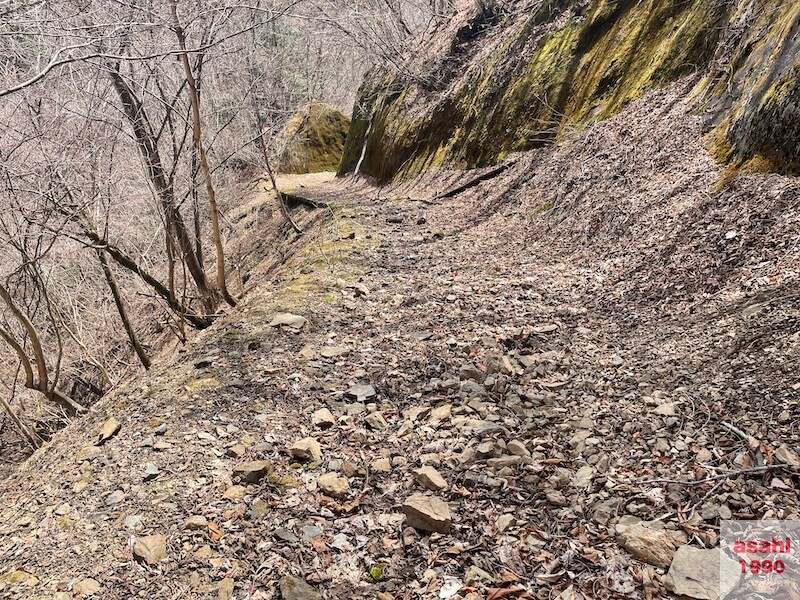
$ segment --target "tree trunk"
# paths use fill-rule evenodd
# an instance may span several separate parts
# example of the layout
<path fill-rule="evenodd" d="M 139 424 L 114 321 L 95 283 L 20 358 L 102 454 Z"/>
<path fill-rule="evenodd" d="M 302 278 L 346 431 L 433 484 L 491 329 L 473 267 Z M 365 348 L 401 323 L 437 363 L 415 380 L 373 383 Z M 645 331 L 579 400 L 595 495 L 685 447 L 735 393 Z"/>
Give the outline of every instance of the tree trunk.
<path fill-rule="evenodd" d="M 192 109 L 193 131 L 193 140 L 203 173 L 209 204 L 213 238 L 216 252 L 217 266 L 216 270 L 217 274 L 216 282 L 222 296 L 229 305 L 236 306 L 236 302 L 230 294 L 227 288 L 224 251 L 219 222 L 219 212 L 208 160 L 202 141 L 201 119 L 197 86 L 186 50 L 186 38 L 178 18 L 177 10 L 178 0 L 172 0 L 171 6 L 174 29 L 181 52 L 180 58 L 184 71 Z"/>
<path fill-rule="evenodd" d="M 140 343 L 130 320 L 116 279 L 103 250 L 97 250 L 97 254 L 103 270 L 106 281 L 110 289 L 122 323 L 132 347 L 146 370 L 150 368 L 151 362 L 144 349 Z"/>
<path fill-rule="evenodd" d="M 210 313 L 216 309 L 217 299 L 217 291 L 210 286 L 195 252 L 191 236 L 175 203 L 173 190 L 165 174 L 156 140 L 144 106 L 121 75 L 118 68 L 109 71 L 115 89 L 122 103 L 125 114 L 133 128 L 138 147 L 147 167 L 148 175 L 161 204 L 169 236 L 173 234 L 183 259 L 204 303 L 205 310 Z"/>
<path fill-rule="evenodd" d="M 26 372 L 26 387 L 39 392 L 49 400 L 59 404 L 70 415 L 87 411 L 84 407 L 56 388 L 55 382 L 51 385 L 48 372 L 41 340 L 36 329 L 30 320 L 16 305 L 5 287 L 0 284 L 0 297 L 6 304 L 27 334 L 33 349 L 35 360 L 33 362 L 22 347 L 9 332 L 0 329 L 0 337 L 10 344 L 19 357 Z M 32 365 L 35 361 L 39 380 L 34 380 L 34 375 Z"/>
<path fill-rule="evenodd" d="M 42 443 L 41 439 L 22 422 L 8 402 L 0 395 L 0 403 L 16 426 L 20 433 L 32 447 L 35 450 L 41 447 Z"/>

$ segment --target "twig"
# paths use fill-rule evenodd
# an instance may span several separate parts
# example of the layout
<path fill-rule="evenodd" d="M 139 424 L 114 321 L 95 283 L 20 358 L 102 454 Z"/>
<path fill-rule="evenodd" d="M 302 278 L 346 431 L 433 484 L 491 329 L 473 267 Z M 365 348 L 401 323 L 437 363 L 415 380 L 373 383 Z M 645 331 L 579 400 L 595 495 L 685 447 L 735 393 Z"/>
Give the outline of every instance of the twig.
<path fill-rule="evenodd" d="M 744 432 L 733 425 L 727 422 L 721 422 L 721 425 L 726 429 L 737 436 L 741 439 L 746 442 L 751 450 L 755 450 L 757 448 L 761 445 L 761 441 L 754 437 Z"/>
<path fill-rule="evenodd" d="M 711 482 L 734 477 L 744 474 L 757 473 L 783 469 L 791 469 L 793 465 L 785 464 L 779 464 L 777 465 L 767 465 L 759 467 L 754 467 L 730 472 L 714 476 L 699 480 L 690 481 L 666 478 L 640 481 L 639 484 L 658 483 L 671 483 L 683 485 L 699 485 Z"/>

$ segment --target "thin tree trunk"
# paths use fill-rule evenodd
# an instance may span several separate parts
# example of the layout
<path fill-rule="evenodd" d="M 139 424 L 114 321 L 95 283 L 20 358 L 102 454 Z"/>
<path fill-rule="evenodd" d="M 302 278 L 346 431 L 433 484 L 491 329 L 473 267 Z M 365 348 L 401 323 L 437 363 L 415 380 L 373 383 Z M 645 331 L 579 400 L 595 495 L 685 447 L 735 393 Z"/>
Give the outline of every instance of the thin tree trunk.
<path fill-rule="evenodd" d="M 150 368 L 151 362 L 144 349 L 140 343 L 130 320 L 116 279 L 103 250 L 97 250 L 97 254 L 103 270 L 106 281 L 110 289 L 122 323 L 132 347 L 146 370 Z"/>
<path fill-rule="evenodd" d="M 47 399 L 61 405 L 70 415 L 87 411 L 84 407 L 56 388 L 55 384 L 51 386 L 43 349 L 40 338 L 36 329 L 30 320 L 16 305 L 5 287 L 0 284 L 0 297 L 6 304 L 27 334 L 33 348 L 38 377 L 37 381 L 33 381 L 33 371 L 31 359 L 9 332 L 0 329 L 0 336 L 14 348 L 26 371 L 26 387 L 39 392 L 44 395 Z"/>
<path fill-rule="evenodd" d="M 162 283 L 116 246 L 105 241 L 95 232 L 82 226 L 84 234 L 93 248 L 104 250 L 122 267 L 136 274 L 167 302 L 171 309 L 184 318 L 197 329 L 205 329 L 211 325 L 212 319 L 206 316 L 198 315 L 179 302 L 169 288 Z"/>
<path fill-rule="evenodd" d="M 32 447 L 35 450 L 40 448 L 42 444 L 41 439 L 22 422 L 8 402 L 0 395 L 0 403 L 16 426 L 21 434 Z"/>
<path fill-rule="evenodd" d="M 122 103 L 124 111 L 133 128 L 138 147 L 147 167 L 149 178 L 161 203 L 167 227 L 168 235 L 174 235 L 177 245 L 180 249 L 183 259 L 202 298 L 207 312 L 214 312 L 218 300 L 217 291 L 210 286 L 196 254 L 191 236 L 175 203 L 173 190 L 166 177 L 152 128 L 144 106 L 116 68 L 109 71 L 115 89 Z"/>
<path fill-rule="evenodd" d="M 184 31 L 180 24 L 177 12 L 178 0 L 172 0 L 171 5 L 174 30 L 181 50 L 180 58 L 185 74 L 192 109 L 193 129 L 193 139 L 204 177 L 209 204 L 213 238 L 216 252 L 217 266 L 216 270 L 217 274 L 216 280 L 217 286 L 226 302 L 232 306 L 236 306 L 236 302 L 230 294 L 227 288 L 225 265 L 225 258 L 219 222 L 219 212 L 216 200 L 216 195 L 206 152 L 202 142 L 201 119 L 197 86 L 186 50 L 186 39 Z"/>
<path fill-rule="evenodd" d="M 269 161 L 269 156 L 266 135 L 266 127 L 261 126 L 261 143 L 265 167 L 273 187 L 274 192 L 284 215 L 293 228 L 299 234 L 303 234 L 302 230 L 292 218 L 289 212 L 284 194 L 279 190 L 275 176 Z"/>

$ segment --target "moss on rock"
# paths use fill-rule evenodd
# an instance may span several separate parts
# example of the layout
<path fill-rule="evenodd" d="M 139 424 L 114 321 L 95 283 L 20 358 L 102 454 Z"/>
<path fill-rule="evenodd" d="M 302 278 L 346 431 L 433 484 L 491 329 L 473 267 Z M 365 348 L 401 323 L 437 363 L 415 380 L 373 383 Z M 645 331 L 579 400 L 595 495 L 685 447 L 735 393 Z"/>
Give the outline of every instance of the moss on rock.
<path fill-rule="evenodd" d="M 711 99 L 725 106 L 716 120 L 720 124 L 729 115 L 717 143 L 729 155 L 744 160 L 757 154 L 773 156 L 785 168 L 797 163 L 798 99 L 797 69 L 790 70 L 800 53 L 789 32 L 796 29 L 800 4 L 769 0 L 770 10 L 758 13 L 756 0 L 593 0 L 586 2 L 566 1 L 543 4 L 524 18 L 508 17 L 491 33 L 490 51 L 466 51 L 457 44 L 439 45 L 452 55 L 440 58 L 442 62 L 461 60 L 460 76 L 442 93 L 430 93 L 421 82 L 378 71 L 371 72 L 361 89 L 339 174 L 357 169 L 382 181 L 418 173 L 431 166 L 447 164 L 468 169 L 495 163 L 511 152 L 527 150 L 554 142 L 566 130 L 612 116 L 646 92 L 694 73 L 720 73 L 706 78 L 697 94 L 699 99 Z M 754 77 L 744 77 L 735 100 L 725 82 L 736 72 L 752 73 Z M 759 81 L 755 74 L 775 71 L 764 81 Z M 740 23 L 745 15 L 757 21 Z"/>
<path fill-rule="evenodd" d="M 314 102 L 309 105 L 289 121 L 281 139 L 284 149 L 281 155 L 279 172 L 289 174 L 316 173 L 326 171 L 336 171 L 339 166 L 350 126 L 350 119 L 338 110 L 322 103 Z"/>

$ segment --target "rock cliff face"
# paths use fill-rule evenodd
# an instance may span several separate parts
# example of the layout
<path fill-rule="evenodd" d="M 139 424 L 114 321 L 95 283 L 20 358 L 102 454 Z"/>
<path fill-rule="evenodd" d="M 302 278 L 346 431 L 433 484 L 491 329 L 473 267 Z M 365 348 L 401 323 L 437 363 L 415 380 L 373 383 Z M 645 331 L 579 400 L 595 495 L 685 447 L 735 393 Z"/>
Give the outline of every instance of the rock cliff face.
<path fill-rule="evenodd" d="M 798 97 L 798 74 L 800 70 L 800 3 L 775 0 L 576 0 L 556 2 L 507 2 L 495 13 L 474 14 L 473 3 L 464 3 L 456 18 L 420 41 L 409 55 L 404 72 L 371 71 L 361 89 L 339 172 L 362 172 L 383 181 L 418 173 L 427 167 L 447 164 L 468 168 L 496 163 L 510 153 L 556 142 L 564 131 L 612 116 L 647 91 L 695 73 L 698 81 L 692 93 L 699 111 L 709 116 L 710 147 L 721 161 L 793 173 L 800 169 L 800 101 Z"/>

